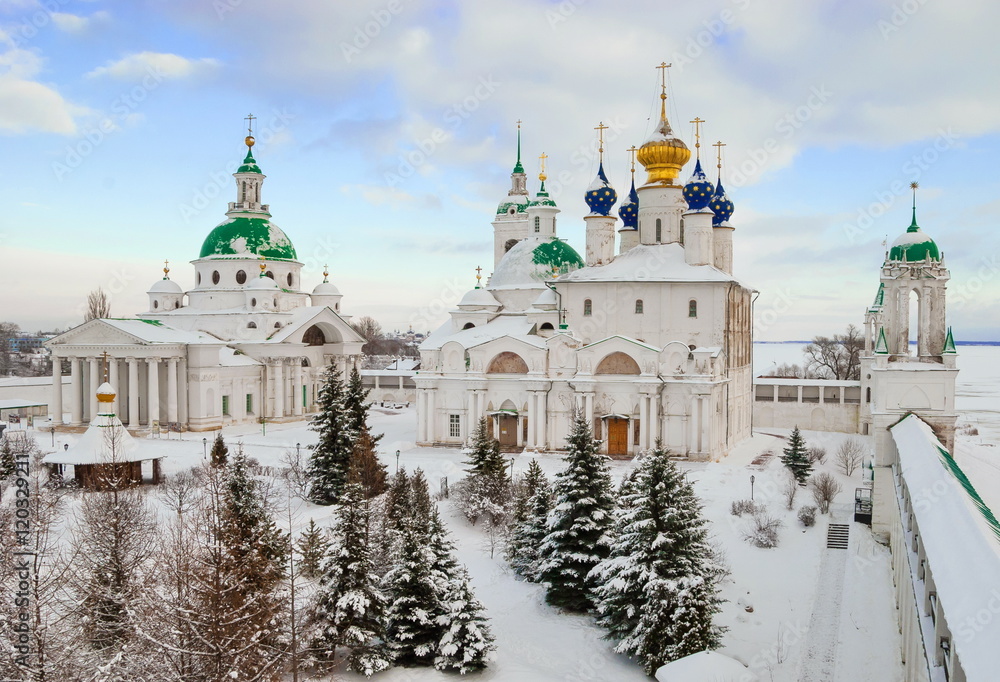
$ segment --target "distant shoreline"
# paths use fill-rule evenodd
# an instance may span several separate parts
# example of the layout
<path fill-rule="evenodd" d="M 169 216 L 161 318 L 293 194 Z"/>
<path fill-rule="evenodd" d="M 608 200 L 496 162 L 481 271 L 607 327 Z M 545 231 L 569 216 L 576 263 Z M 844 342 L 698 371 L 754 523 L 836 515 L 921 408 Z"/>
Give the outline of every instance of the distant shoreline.
<path fill-rule="evenodd" d="M 789 341 L 754 341 L 753 344 L 770 345 L 781 345 L 783 344 L 808 345 L 812 340 L 791 340 Z M 1000 346 L 1000 341 L 955 341 L 956 346 Z M 909 345 L 917 345 L 914 341 Z"/>

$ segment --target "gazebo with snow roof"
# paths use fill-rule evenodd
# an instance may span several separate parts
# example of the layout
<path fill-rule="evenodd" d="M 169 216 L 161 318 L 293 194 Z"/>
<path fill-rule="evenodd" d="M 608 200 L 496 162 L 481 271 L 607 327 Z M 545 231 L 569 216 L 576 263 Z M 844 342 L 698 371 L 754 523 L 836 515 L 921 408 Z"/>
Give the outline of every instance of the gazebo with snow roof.
<path fill-rule="evenodd" d="M 102 490 L 116 485 L 129 487 L 145 483 L 158 484 L 161 480 L 160 457 L 144 456 L 134 438 L 130 435 L 113 410 L 116 395 L 110 384 L 104 381 L 97 390 L 98 412 L 78 442 L 63 451 L 58 451 L 45 456 L 42 461 L 53 468 L 54 473 L 65 475 L 67 465 L 73 466 L 73 477 L 82 489 Z M 145 462 L 149 462 L 147 476 L 143 471 Z"/>

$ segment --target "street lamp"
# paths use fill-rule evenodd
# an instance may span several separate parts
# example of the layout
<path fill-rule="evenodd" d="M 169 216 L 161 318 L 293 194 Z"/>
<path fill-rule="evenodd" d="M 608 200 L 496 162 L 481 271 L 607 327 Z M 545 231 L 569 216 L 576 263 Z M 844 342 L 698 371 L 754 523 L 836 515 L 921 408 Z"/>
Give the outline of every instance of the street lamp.
<path fill-rule="evenodd" d="M 755 476 L 751 474 L 750 478 L 751 488 L 751 501 L 755 500 L 754 499 L 754 494 L 753 489 L 755 480 Z"/>
<path fill-rule="evenodd" d="M 396 472 L 398 475 L 399 467 L 400 450 L 398 450 L 398 448 L 395 454 L 396 454 Z"/>
<path fill-rule="evenodd" d="M 297 457 L 301 456 L 300 455 L 300 443 L 296 442 L 296 447 Z"/>
<path fill-rule="evenodd" d="M 510 461 L 510 470 L 511 468 L 510 475 L 511 482 L 513 485 L 514 479 L 514 468 L 515 458 L 511 456 Z"/>
<path fill-rule="evenodd" d="M 203 457 L 207 459 L 207 437 L 203 437 Z"/>

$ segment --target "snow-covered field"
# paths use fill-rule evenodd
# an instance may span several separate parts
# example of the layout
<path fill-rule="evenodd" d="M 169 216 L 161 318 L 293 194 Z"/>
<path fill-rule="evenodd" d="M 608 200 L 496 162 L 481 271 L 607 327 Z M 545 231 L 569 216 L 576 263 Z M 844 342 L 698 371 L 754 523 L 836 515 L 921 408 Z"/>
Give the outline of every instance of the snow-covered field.
<path fill-rule="evenodd" d="M 887 549 L 874 542 L 866 526 L 851 523 L 853 492 L 860 483 L 860 473 L 849 479 L 833 470 L 831 458 L 845 434 L 803 432 L 808 445 L 824 446 L 831 457 L 824 469 L 836 475 L 844 488 L 828 516 L 818 516 L 816 526 L 805 529 L 785 506 L 781 492 L 785 471 L 778 459 L 787 431 L 765 428 L 720 463 L 681 463 L 704 502 L 704 511 L 733 572 L 722 593 L 727 600 L 719 620 L 728 627 L 722 652 L 745 663 L 762 681 L 793 682 L 808 680 L 898 680 L 901 676 Z M 517 580 L 504 564 L 499 549 L 493 558 L 486 535 L 467 524 L 446 499 L 441 504 L 462 560 L 468 566 L 478 596 L 488 610 L 498 647 L 496 661 L 478 679 L 516 682 L 649 680 L 637 665 L 616 654 L 589 617 L 563 614 L 545 605 L 542 587 Z M 960 437 L 960 461 L 982 480 L 994 480 L 996 485 L 979 490 L 987 502 L 1000 509 L 1000 457 L 995 446 L 1000 429 L 1000 347 L 961 347 L 959 403 L 962 419 L 978 425 L 980 435 Z M 374 408 L 371 417 L 374 433 L 384 433 L 380 455 L 392 473 L 398 449 L 400 466 L 424 469 L 433 490 L 463 477 L 462 454 L 453 449 L 415 448 L 415 415 L 412 409 L 393 411 Z M 316 442 L 305 422 L 268 425 L 266 436 L 252 426 L 225 429 L 227 443 L 242 442 L 248 454 L 267 466 L 278 466 L 281 453 Z M 756 549 L 742 538 L 748 520 L 730 515 L 730 502 L 750 497 L 750 475 L 755 477 L 753 497 L 784 523 L 777 549 Z M 174 435 L 170 438 L 144 438 L 141 446 L 163 457 L 167 475 L 200 464 L 205 448 L 200 434 Z M 376 677 L 391 682 L 415 682 L 451 678 L 431 669 L 393 669 Z M 758 362 L 797 361 L 799 346 L 758 345 Z M 826 532 L 829 521 L 851 524 L 849 549 L 826 549 Z M 294 522 L 300 528 L 312 518 L 325 526 L 332 510 L 302 502 Z M 550 478 L 563 466 L 559 454 L 537 454 L 537 459 Z M 632 462 L 614 462 L 611 467 L 617 480 L 634 466 Z M 524 471 L 534 454 L 514 456 L 514 471 Z M 807 489 L 799 491 L 794 508 L 813 503 Z M 43 449 L 51 450 L 50 434 L 38 433 Z M 57 433 L 56 448 L 77 437 Z M 351 680 L 363 678 L 340 672 L 336 679 Z M 776 456 L 760 459 L 768 450 Z"/>

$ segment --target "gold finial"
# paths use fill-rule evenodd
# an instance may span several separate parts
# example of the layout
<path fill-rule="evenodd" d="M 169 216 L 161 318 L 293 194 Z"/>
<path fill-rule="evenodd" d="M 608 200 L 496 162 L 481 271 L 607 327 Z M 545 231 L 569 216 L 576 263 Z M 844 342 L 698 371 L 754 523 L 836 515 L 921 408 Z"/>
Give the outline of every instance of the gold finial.
<path fill-rule="evenodd" d="M 540 170 L 539 179 L 542 183 L 548 178 L 545 174 L 545 160 L 549 157 L 544 152 L 539 156 L 540 162 Z"/>
<path fill-rule="evenodd" d="M 255 139 L 253 136 L 253 121 L 257 118 L 251 114 L 247 114 L 249 115 L 245 119 L 248 123 L 248 133 L 245 139 L 245 142 L 249 149 L 255 144 Z"/>
<path fill-rule="evenodd" d="M 609 127 L 605 126 L 602 120 L 596 128 L 594 129 L 599 131 L 599 150 L 600 162 L 603 163 L 603 131 Z"/>
<path fill-rule="evenodd" d="M 721 161 L 722 155 L 722 147 L 726 146 L 726 144 L 721 142 L 721 140 L 711 146 L 717 147 L 717 168 L 721 177 L 721 171 L 722 165 Z"/>
<path fill-rule="evenodd" d="M 259 256 L 260 260 L 260 266 L 259 264 L 260 272 L 260 277 L 265 277 L 265 272 L 267 268 L 266 261 L 263 256 Z"/>
<path fill-rule="evenodd" d="M 480 266 L 476 266 L 478 267 L 475 269 L 477 273 L 476 278 L 477 282 L 476 284 L 476 288 L 480 288 L 481 273 L 482 269 Z"/>
<path fill-rule="evenodd" d="M 637 148 L 634 144 L 629 149 L 625 150 L 630 153 L 631 159 L 631 172 L 634 178 L 635 169 L 635 165 Z"/>
<path fill-rule="evenodd" d="M 660 97 L 661 101 L 661 121 L 666 121 L 666 111 L 665 106 L 667 98 L 665 81 L 666 69 L 671 67 L 673 65 L 662 62 L 656 68 L 661 70 L 661 93 Z"/>
<path fill-rule="evenodd" d="M 522 121 L 520 119 L 516 122 L 518 130 L 520 130 Z"/>
<path fill-rule="evenodd" d="M 169 274 L 170 270 L 169 266 L 169 262 L 170 261 L 166 260 L 164 262 L 164 266 L 163 270 L 164 274 L 164 278 L 165 280 L 169 279 Z"/>
<path fill-rule="evenodd" d="M 696 158 L 700 160 L 700 124 L 704 123 L 705 121 L 696 116 L 696 118 L 689 122 L 695 124 L 696 152 Z"/>
<path fill-rule="evenodd" d="M 324 278 L 323 282 L 328 284 L 328 265 L 324 265 L 324 269 L 323 272 Z"/>

